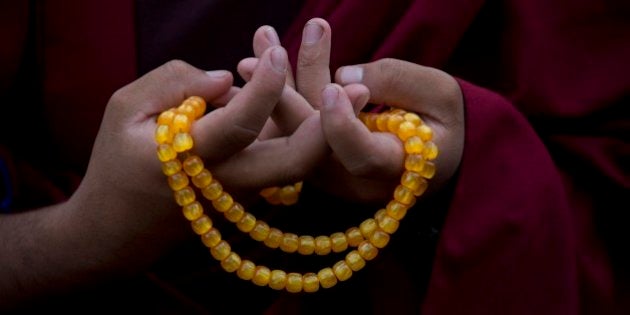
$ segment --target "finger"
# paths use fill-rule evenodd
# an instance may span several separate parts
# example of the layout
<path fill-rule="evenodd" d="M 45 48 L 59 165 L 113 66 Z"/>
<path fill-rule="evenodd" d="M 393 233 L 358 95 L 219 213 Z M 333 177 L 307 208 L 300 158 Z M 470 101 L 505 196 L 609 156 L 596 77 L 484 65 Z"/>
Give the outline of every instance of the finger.
<path fill-rule="evenodd" d="M 200 119 L 195 125 L 192 131 L 199 144 L 197 147 L 199 152 L 208 159 L 223 159 L 242 149 L 254 141 L 277 103 L 284 86 L 288 62 L 286 52 L 282 47 L 274 46 L 263 53 L 261 60 L 255 70 L 251 80 L 242 88 L 240 92 L 232 98 L 226 106 L 217 109 Z"/>
<path fill-rule="evenodd" d="M 331 30 L 329 24 L 324 20 L 320 18 L 315 18 L 307 22 L 303 30 L 302 43 L 298 55 L 296 74 L 296 79 L 297 89 L 314 108 L 318 109 L 321 105 L 321 92 L 325 85 L 329 83 L 331 79 L 329 67 L 331 40 Z"/>
<path fill-rule="evenodd" d="M 230 100 L 240 92 L 241 88 L 235 86 L 231 86 L 228 91 L 211 101 L 211 105 L 214 107 L 222 107 L 228 104 Z"/>
<path fill-rule="evenodd" d="M 250 57 L 249 58 L 245 58 L 238 63 L 237 67 L 237 71 L 243 80 L 246 82 L 250 81 L 253 74 L 255 68 L 258 62 L 258 58 Z"/>
<path fill-rule="evenodd" d="M 355 115 L 357 115 L 367 104 L 369 100 L 370 96 L 370 92 L 368 88 L 364 85 L 360 84 L 351 84 L 343 87 L 343 88 L 348 96 L 353 107 Z"/>
<path fill-rule="evenodd" d="M 322 122 L 322 127 L 326 140 L 341 163 L 352 175 L 364 177 L 390 179 L 396 178 L 402 171 L 403 154 L 400 143 L 394 135 L 387 133 L 371 133 L 356 116 L 349 98 L 344 89 L 335 84 L 329 84 L 322 92 L 323 105 L 320 111 Z"/>
<path fill-rule="evenodd" d="M 266 25 L 258 28 L 254 35 L 253 40 L 253 48 L 255 57 L 260 57 L 265 50 L 272 46 L 281 45 L 278 35 L 274 28 L 270 26 Z M 287 73 L 286 84 L 294 88 L 295 86 L 293 77 L 292 72 L 289 64 L 289 70 Z"/>

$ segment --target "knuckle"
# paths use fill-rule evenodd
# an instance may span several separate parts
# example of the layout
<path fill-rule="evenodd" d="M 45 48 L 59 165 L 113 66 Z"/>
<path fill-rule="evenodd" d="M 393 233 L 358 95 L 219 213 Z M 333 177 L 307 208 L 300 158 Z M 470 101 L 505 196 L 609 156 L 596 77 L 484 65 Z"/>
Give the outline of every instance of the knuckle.
<path fill-rule="evenodd" d="M 370 154 L 369 155 L 365 155 L 346 165 L 346 168 L 352 175 L 360 177 L 368 177 L 378 172 L 378 171 L 382 166 L 378 159 L 374 155 Z"/>
<path fill-rule="evenodd" d="M 162 66 L 164 70 L 167 74 L 174 75 L 175 77 L 179 77 L 190 71 L 192 67 L 187 63 L 183 61 L 178 59 L 174 59 L 167 62 Z"/>

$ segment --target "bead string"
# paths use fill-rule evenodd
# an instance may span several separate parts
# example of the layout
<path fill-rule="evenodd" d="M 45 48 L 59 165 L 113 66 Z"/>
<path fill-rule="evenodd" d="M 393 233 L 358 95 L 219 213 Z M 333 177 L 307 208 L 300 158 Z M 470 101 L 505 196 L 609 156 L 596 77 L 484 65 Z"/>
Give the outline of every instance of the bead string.
<path fill-rule="evenodd" d="M 285 289 L 290 292 L 314 292 L 321 288 L 330 288 L 340 281 L 345 281 L 365 266 L 366 262 L 375 258 L 379 249 L 384 248 L 409 208 L 415 204 L 416 198 L 423 194 L 427 187 L 427 180 L 434 176 L 435 166 L 431 161 L 437 157 L 438 151 L 432 140 L 432 130 L 424 124 L 418 115 L 398 109 L 392 109 L 383 113 L 360 113 L 359 118 L 371 131 L 392 132 L 404 143 L 405 155 L 405 171 L 401 178 L 401 184 L 394 190 L 393 197 L 386 207 L 377 211 L 373 218 L 366 219 L 357 227 L 352 227 L 345 231 L 315 237 L 283 232 L 256 218 L 224 191 L 220 183 L 205 167 L 201 158 L 189 152 L 193 147 L 193 139 L 189 132 L 193 121 L 205 114 L 206 104 L 202 98 L 193 96 L 185 100 L 179 107 L 170 109 L 158 115 L 155 139 L 158 144 L 157 154 L 177 204 L 181 206 L 184 216 L 190 221 L 193 231 L 201 237 L 202 243 L 210 249 L 211 254 L 227 272 L 235 272 L 241 279 L 250 280 L 257 285 L 279 290 Z M 196 197 L 195 191 L 190 185 L 191 181 L 204 197 L 211 202 L 216 211 L 220 212 L 241 231 L 271 248 L 278 248 L 288 253 L 327 255 L 331 252 L 344 252 L 348 247 L 356 248 L 347 253 L 345 259 L 339 261 L 332 266 L 321 269 L 317 274 L 311 272 L 303 274 L 270 269 L 241 258 L 221 236 L 211 219 L 204 212 L 203 207 Z M 294 185 L 262 189 L 261 194 L 269 203 L 290 205 L 296 202 L 302 185 L 300 181 Z"/>

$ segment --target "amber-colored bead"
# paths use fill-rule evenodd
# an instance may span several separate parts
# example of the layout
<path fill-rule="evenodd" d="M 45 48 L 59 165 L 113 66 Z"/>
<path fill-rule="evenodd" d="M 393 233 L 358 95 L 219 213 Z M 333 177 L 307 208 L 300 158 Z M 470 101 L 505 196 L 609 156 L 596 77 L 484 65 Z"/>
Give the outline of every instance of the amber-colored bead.
<path fill-rule="evenodd" d="M 190 134 L 188 133 L 178 133 L 174 136 L 172 145 L 173 149 L 177 152 L 183 152 L 189 150 L 194 146 L 194 142 Z"/>
<path fill-rule="evenodd" d="M 259 194 L 263 197 L 266 198 L 267 198 L 277 193 L 280 188 L 273 186 L 275 187 L 270 187 L 262 189 Z"/>
<path fill-rule="evenodd" d="M 364 239 L 364 238 L 359 228 L 355 227 L 351 227 L 345 232 L 348 243 L 349 246 L 353 247 L 357 247 Z"/>
<path fill-rule="evenodd" d="M 204 99 L 200 97 L 196 96 L 191 96 L 184 101 L 184 103 L 191 105 L 195 110 L 195 118 L 199 118 L 200 117 L 205 113 L 206 109 L 206 103 Z"/>
<path fill-rule="evenodd" d="M 428 179 L 432 179 L 435 174 L 436 168 L 434 163 L 430 162 L 426 162 L 424 167 L 423 167 L 422 171 L 419 172 L 420 175 Z"/>
<path fill-rule="evenodd" d="M 185 217 L 190 221 L 196 220 L 197 219 L 203 215 L 203 208 L 201 204 L 197 201 L 196 201 L 182 207 L 182 212 Z"/>
<path fill-rule="evenodd" d="M 284 233 L 280 245 L 280 249 L 285 252 L 290 253 L 297 251 L 298 247 L 298 237 L 296 234 L 290 233 Z"/>
<path fill-rule="evenodd" d="M 387 113 L 382 113 L 378 115 L 376 119 L 376 126 L 379 132 L 380 131 L 388 131 L 388 122 L 390 115 Z"/>
<path fill-rule="evenodd" d="M 415 196 L 417 196 L 417 197 L 421 195 L 425 192 L 428 187 L 428 182 L 423 178 L 422 177 L 420 182 L 419 180 L 419 184 L 418 186 L 414 191 Z"/>
<path fill-rule="evenodd" d="M 379 217 L 377 220 L 379 226 L 383 231 L 387 233 L 392 234 L 398 229 L 400 222 L 385 213 L 384 215 Z"/>
<path fill-rule="evenodd" d="M 164 162 L 172 160 L 176 158 L 177 157 L 177 153 L 170 144 L 163 143 L 158 145 L 157 150 L 158 159 L 162 162 Z"/>
<path fill-rule="evenodd" d="M 408 154 L 419 154 L 423 152 L 425 143 L 417 136 L 412 136 L 406 140 L 404 144 L 405 152 Z"/>
<path fill-rule="evenodd" d="M 300 193 L 302 191 L 303 183 L 302 181 L 298 182 L 297 182 L 294 186 L 297 193 Z"/>
<path fill-rule="evenodd" d="M 197 219 L 191 222 L 191 225 L 194 232 L 199 235 L 202 235 L 208 232 L 212 227 L 213 223 L 211 219 L 206 215 L 205 214 L 203 215 Z"/>
<path fill-rule="evenodd" d="M 332 269 L 336 277 L 339 281 L 345 281 L 349 279 L 352 275 L 352 271 L 351 269 L 345 261 L 346 260 L 342 260 L 338 262 L 332 267 Z"/>
<path fill-rule="evenodd" d="M 265 198 L 268 203 L 272 205 L 278 205 L 282 204 L 282 201 L 280 197 L 279 188 L 276 192 L 268 197 Z"/>
<path fill-rule="evenodd" d="M 245 233 L 248 233 L 252 231 L 257 221 L 254 215 L 248 212 L 245 212 L 245 214 L 236 224 L 237 228 L 241 231 Z"/>
<path fill-rule="evenodd" d="M 232 197 L 227 193 L 222 191 L 221 195 L 216 198 L 216 199 L 212 200 L 212 204 L 215 209 L 220 212 L 225 212 L 228 210 L 235 204 Z"/>
<path fill-rule="evenodd" d="M 438 155 L 438 149 L 436 145 L 432 142 L 427 142 L 425 145 L 423 152 L 423 157 L 427 160 L 434 160 Z"/>
<path fill-rule="evenodd" d="M 406 187 L 413 191 L 417 190 L 422 180 L 423 181 L 424 180 L 419 173 L 414 172 L 410 171 L 405 171 L 401 177 L 401 184 Z"/>
<path fill-rule="evenodd" d="M 392 133 L 397 134 L 400 124 L 405 120 L 399 115 L 390 115 L 390 116 L 387 123 L 387 130 Z"/>
<path fill-rule="evenodd" d="M 303 277 L 302 275 L 298 273 L 293 272 L 287 274 L 286 287 L 287 292 L 296 293 L 301 292 L 303 288 Z"/>
<path fill-rule="evenodd" d="M 171 189 L 174 191 L 180 190 L 189 185 L 189 179 L 187 175 L 183 172 L 181 171 L 179 172 L 174 174 L 168 177 L 167 181 Z"/>
<path fill-rule="evenodd" d="M 417 126 L 421 124 L 422 122 L 421 118 L 416 114 L 411 112 L 408 112 L 403 115 L 404 120 L 410 122 L 415 126 Z"/>
<path fill-rule="evenodd" d="M 296 203 L 297 203 L 299 195 L 294 186 L 293 185 L 289 185 L 280 189 L 279 193 L 279 197 L 282 204 L 285 205 L 292 205 Z"/>
<path fill-rule="evenodd" d="M 283 238 L 283 232 L 278 229 L 274 228 L 271 228 L 268 236 L 264 241 L 265 245 L 270 248 L 278 248 Z"/>
<path fill-rule="evenodd" d="M 377 115 L 373 113 L 369 113 L 366 118 L 366 122 L 365 124 L 368 129 L 372 131 L 378 131 L 376 123 Z"/>
<path fill-rule="evenodd" d="M 315 249 L 315 240 L 312 236 L 306 235 L 302 235 L 304 236 L 299 236 L 298 243 L 298 252 L 303 255 L 310 255 L 314 253 Z"/>
<path fill-rule="evenodd" d="M 252 280 L 253 283 L 259 286 L 265 286 L 269 284 L 271 273 L 270 269 L 264 266 L 257 266 L 254 273 Z"/>
<path fill-rule="evenodd" d="M 407 212 L 408 208 L 408 206 L 394 200 L 391 200 L 386 207 L 387 213 L 390 216 L 395 219 L 399 221 L 403 219 Z"/>
<path fill-rule="evenodd" d="M 217 229 L 213 227 L 207 232 L 201 236 L 201 239 L 205 246 L 209 248 L 215 247 L 222 239 L 221 235 L 218 229 Z"/>
<path fill-rule="evenodd" d="M 241 259 L 239 255 L 233 252 L 230 252 L 228 256 L 221 261 L 221 265 L 225 271 L 229 272 L 230 273 L 235 271 L 238 270 L 241 264 Z"/>
<path fill-rule="evenodd" d="M 159 125 L 156 129 L 154 137 L 156 142 L 159 144 L 165 143 L 169 143 L 173 141 L 173 134 L 170 130 L 169 126 L 167 125 Z"/>
<path fill-rule="evenodd" d="M 196 198 L 193 190 L 190 186 L 186 186 L 188 187 L 185 187 L 180 190 L 174 192 L 174 196 L 176 201 L 178 205 L 183 206 L 187 205 L 195 201 Z"/>
<path fill-rule="evenodd" d="M 424 159 L 421 155 L 415 154 L 411 154 L 406 157 L 405 162 L 405 168 L 406 170 L 414 172 L 419 173 L 423 170 L 425 164 L 426 164 Z"/>
<path fill-rule="evenodd" d="M 335 232 L 337 233 L 333 233 L 330 237 L 331 243 L 331 247 L 332 251 L 336 253 L 344 251 L 348 248 L 348 243 L 347 238 L 345 234 L 340 232 Z"/>
<path fill-rule="evenodd" d="M 173 121 L 174 118 L 176 114 L 176 112 L 172 110 L 162 112 L 158 117 L 157 122 L 158 125 L 170 125 Z"/>
<path fill-rule="evenodd" d="M 190 119 L 187 115 L 181 114 L 176 114 L 173 119 L 172 124 L 171 122 L 172 129 L 171 131 L 175 133 L 188 133 L 190 130 L 191 123 Z"/>
<path fill-rule="evenodd" d="M 417 126 L 417 130 L 416 132 L 420 137 L 423 141 L 431 141 L 433 136 L 433 132 L 431 128 L 428 126 L 424 124 Z"/>
<path fill-rule="evenodd" d="M 319 279 L 316 274 L 311 272 L 312 273 L 307 273 L 303 275 L 303 291 L 308 293 L 317 292 L 319 289 Z"/>
<path fill-rule="evenodd" d="M 233 203 L 232 207 L 231 207 L 226 211 L 224 213 L 225 218 L 229 221 L 233 223 L 235 223 L 241 220 L 245 214 L 245 210 L 244 209 L 241 205 L 237 203 Z"/>
<path fill-rule="evenodd" d="M 199 173 L 192 177 L 192 181 L 195 186 L 199 188 L 203 188 L 208 186 L 212 182 L 213 178 L 211 174 L 207 169 L 202 169 Z"/>
<path fill-rule="evenodd" d="M 374 218 L 377 222 L 378 223 L 381 219 L 382 221 L 383 216 L 387 215 L 386 214 L 386 209 L 382 208 L 383 209 L 380 209 L 375 213 Z"/>
<path fill-rule="evenodd" d="M 186 115 L 192 122 L 196 117 L 196 112 L 195 108 L 191 105 L 184 102 L 177 108 L 178 113 Z"/>
<path fill-rule="evenodd" d="M 369 238 L 372 233 L 378 228 L 378 226 L 376 222 L 373 218 L 368 218 L 361 223 L 359 227 L 360 231 L 364 238 Z"/>
<path fill-rule="evenodd" d="M 224 259 L 229 255 L 231 251 L 231 247 L 230 246 L 225 240 L 221 240 L 218 244 L 211 248 L 211 254 L 215 259 L 220 261 Z"/>
<path fill-rule="evenodd" d="M 197 175 L 204 170 L 204 164 L 200 157 L 195 155 L 193 155 L 186 158 L 186 159 L 183 163 L 183 167 L 186 173 L 187 174 L 192 177 Z"/>
<path fill-rule="evenodd" d="M 332 248 L 332 244 L 330 238 L 327 236 L 319 236 L 315 238 L 315 253 L 318 255 L 325 255 L 329 254 Z"/>
<path fill-rule="evenodd" d="M 242 279 L 245 280 L 251 280 L 253 277 L 256 269 L 256 265 L 251 261 L 247 260 L 242 260 L 241 264 L 238 269 L 237 272 L 237 276 Z"/>
<path fill-rule="evenodd" d="M 287 273 L 281 270 L 273 270 L 272 272 L 271 270 L 270 280 L 268 286 L 273 289 L 276 290 L 281 290 L 285 288 L 286 287 L 287 277 Z"/>
<path fill-rule="evenodd" d="M 353 250 L 348 253 L 345 258 L 346 264 L 354 271 L 358 271 L 362 269 L 366 264 L 365 260 L 363 259 L 357 250 Z"/>
<path fill-rule="evenodd" d="M 380 248 L 384 248 L 388 243 L 390 239 L 390 238 L 389 234 L 388 234 L 383 231 L 379 229 L 380 230 L 377 230 L 371 235 L 369 240 L 375 247 Z"/>
<path fill-rule="evenodd" d="M 360 255 L 364 260 L 369 261 L 373 259 L 377 256 L 378 252 L 378 250 L 373 244 L 366 240 L 366 241 L 362 242 L 358 247 L 357 250 Z"/>
<path fill-rule="evenodd" d="M 164 175 L 168 176 L 172 175 L 180 171 L 182 168 L 181 162 L 177 159 L 173 159 L 162 163 L 162 170 Z"/>
<path fill-rule="evenodd" d="M 255 240 L 260 241 L 264 241 L 268 236 L 270 232 L 270 226 L 265 222 L 261 220 L 257 220 L 254 226 L 254 227 L 250 233 L 250 236 Z"/>
<path fill-rule="evenodd" d="M 413 204 L 415 201 L 415 196 L 412 190 L 402 185 L 398 185 L 393 194 L 395 200 L 399 202 L 404 204 L 409 205 Z"/>
<path fill-rule="evenodd" d="M 333 268 L 328 267 L 327 268 L 321 269 L 317 274 L 321 287 L 326 288 L 330 288 L 336 285 L 337 283 L 337 278 L 334 273 L 332 269 Z"/>
<path fill-rule="evenodd" d="M 201 188 L 201 189 L 203 196 L 209 200 L 214 200 L 218 198 L 223 193 L 223 189 L 221 184 L 217 181 L 215 180 L 210 183 L 210 185 Z"/>
<path fill-rule="evenodd" d="M 403 141 L 405 141 L 412 136 L 414 136 L 416 131 L 416 126 L 412 123 L 408 121 L 405 121 L 401 123 L 397 132 L 397 136 Z"/>

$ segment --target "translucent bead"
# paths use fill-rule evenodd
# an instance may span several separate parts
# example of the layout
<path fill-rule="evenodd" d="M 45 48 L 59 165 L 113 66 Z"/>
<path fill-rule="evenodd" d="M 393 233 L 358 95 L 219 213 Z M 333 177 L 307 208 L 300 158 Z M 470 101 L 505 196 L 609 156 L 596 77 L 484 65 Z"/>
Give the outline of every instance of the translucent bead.
<path fill-rule="evenodd" d="M 308 293 L 317 292 L 319 289 L 319 279 L 316 273 L 307 273 L 303 275 L 303 291 Z"/>
<path fill-rule="evenodd" d="M 254 215 L 248 212 L 245 212 L 245 214 L 236 224 L 237 228 L 241 231 L 245 233 L 248 233 L 252 231 L 257 221 Z"/>
<path fill-rule="evenodd" d="M 193 155 L 186 158 L 186 159 L 183 163 L 183 167 L 186 173 L 187 174 L 192 177 L 198 175 L 203 169 L 204 171 L 204 164 L 200 157 L 195 155 Z"/>
<path fill-rule="evenodd" d="M 222 191 L 221 195 L 216 198 L 216 199 L 212 200 L 212 204 L 217 211 L 221 212 L 225 212 L 228 210 L 235 204 L 232 197 L 227 193 Z"/>
<path fill-rule="evenodd" d="M 265 198 L 268 203 L 272 205 L 278 205 L 282 204 L 282 201 L 280 197 L 279 188 L 276 192 L 268 197 Z"/>
<path fill-rule="evenodd" d="M 230 246 L 225 240 L 221 240 L 218 244 L 211 248 L 211 254 L 215 259 L 220 261 L 224 259 L 229 255 L 231 251 L 231 247 Z"/>
<path fill-rule="evenodd" d="M 191 96 L 184 101 L 184 103 L 189 104 L 195 109 L 195 118 L 199 118 L 200 117 L 205 113 L 206 109 L 206 103 L 204 99 L 200 97 L 196 96 Z"/>
<path fill-rule="evenodd" d="M 261 190 L 259 194 L 263 197 L 266 198 L 270 197 L 278 192 L 280 188 L 278 187 L 269 187 Z"/>
<path fill-rule="evenodd" d="M 191 121 L 187 115 L 181 114 L 176 114 L 173 119 L 171 126 L 172 126 L 171 131 L 175 133 L 188 133 L 190 130 L 191 125 Z"/>
<path fill-rule="evenodd" d="M 196 111 L 194 107 L 191 105 L 185 102 L 177 108 L 178 113 L 183 114 L 189 117 L 189 118 L 192 122 L 194 120 L 196 115 Z"/>
<path fill-rule="evenodd" d="M 438 155 L 438 149 L 436 145 L 432 142 L 427 142 L 425 145 L 424 149 L 422 154 L 426 160 L 434 160 Z"/>
<path fill-rule="evenodd" d="M 408 208 L 408 206 L 394 200 L 391 200 L 386 207 L 387 213 L 390 216 L 395 219 L 399 221 L 403 219 L 407 212 Z"/>
<path fill-rule="evenodd" d="M 290 253 L 297 251 L 298 247 L 298 237 L 296 234 L 290 233 L 284 233 L 280 245 L 280 249 L 285 252 Z"/>
<path fill-rule="evenodd" d="M 254 273 L 252 280 L 253 283 L 259 286 L 264 286 L 268 285 L 269 281 L 270 281 L 271 273 L 270 269 L 264 266 L 257 266 Z"/>
<path fill-rule="evenodd" d="M 298 182 L 297 182 L 294 186 L 297 193 L 300 193 L 302 191 L 303 183 L 302 181 Z"/>
<path fill-rule="evenodd" d="M 367 118 L 367 114 L 364 112 L 359 112 L 357 116 L 358 119 L 364 124 L 366 124 Z"/>
<path fill-rule="evenodd" d="M 346 263 L 350 268 L 353 271 L 358 271 L 362 269 L 366 264 L 365 260 L 363 259 L 357 250 L 353 250 L 348 253 L 345 258 Z"/>
<path fill-rule="evenodd" d="M 378 223 L 381 219 L 382 221 L 382 217 L 386 215 L 386 209 L 382 208 L 384 209 L 380 209 L 375 213 L 374 218 L 377 222 Z"/>
<path fill-rule="evenodd" d="M 209 200 L 214 200 L 218 198 L 222 194 L 223 190 L 222 186 L 219 182 L 215 180 L 210 183 L 211 184 L 202 188 L 201 189 L 203 196 Z"/>
<path fill-rule="evenodd" d="M 285 288 L 286 287 L 287 279 L 287 273 L 281 270 L 273 270 L 272 272 L 271 270 L 270 280 L 268 286 L 273 289 L 276 290 L 281 290 Z"/>
<path fill-rule="evenodd" d="M 415 126 L 417 126 L 421 124 L 422 122 L 421 118 L 415 113 L 408 112 L 403 115 L 404 120 L 410 122 Z"/>
<path fill-rule="evenodd" d="M 191 226 L 194 232 L 199 235 L 202 235 L 208 232 L 212 227 L 213 223 L 211 219 L 206 215 L 205 214 L 203 215 L 197 219 L 191 222 Z"/>
<path fill-rule="evenodd" d="M 417 190 L 420 184 L 420 183 L 425 180 L 420 176 L 420 174 L 415 172 L 409 171 L 405 171 L 401 177 L 401 184 L 406 187 L 413 191 Z"/>
<path fill-rule="evenodd" d="M 348 243 L 349 246 L 353 247 L 357 247 L 364 239 L 364 238 L 359 228 L 355 227 L 351 227 L 345 232 Z"/>
<path fill-rule="evenodd" d="M 294 186 L 293 185 L 289 185 L 280 189 L 279 193 L 279 197 L 282 204 L 288 206 L 297 203 L 299 195 Z"/>
<path fill-rule="evenodd" d="M 202 169 L 199 173 L 192 177 L 192 181 L 195 186 L 199 188 L 203 188 L 209 186 L 213 179 L 211 172 L 206 169 Z"/>
<path fill-rule="evenodd" d="M 233 252 L 231 252 L 226 258 L 221 261 L 221 265 L 225 271 L 229 272 L 230 273 L 235 271 L 238 270 L 241 264 L 241 259 L 239 255 Z"/>
<path fill-rule="evenodd" d="M 177 159 L 173 159 L 162 163 L 162 170 L 164 175 L 168 176 L 172 175 L 180 171 L 182 168 L 181 162 Z"/>
<path fill-rule="evenodd" d="M 423 170 L 424 166 L 426 163 L 422 155 L 415 154 L 411 154 L 406 157 L 405 162 L 405 168 L 406 170 L 414 172 L 419 173 Z"/>
<path fill-rule="evenodd" d="M 397 132 L 397 136 L 403 141 L 405 141 L 412 136 L 414 136 L 416 131 L 416 126 L 412 123 L 408 121 L 405 121 L 401 123 Z"/>
<path fill-rule="evenodd" d="M 278 229 L 274 228 L 271 228 L 268 237 L 264 240 L 264 244 L 268 247 L 273 249 L 274 248 L 278 248 L 283 238 L 283 232 Z"/>
<path fill-rule="evenodd" d="M 201 239 L 204 245 L 209 248 L 215 247 L 222 239 L 221 235 L 218 229 L 217 229 L 213 227 L 207 232 L 201 236 Z"/>
<path fill-rule="evenodd" d="M 327 268 L 321 269 L 317 274 L 321 287 L 326 288 L 330 288 L 336 285 L 337 283 L 337 279 L 332 269 L 333 268 L 328 267 Z"/>
<path fill-rule="evenodd" d="M 318 255 L 325 255 L 329 254 L 332 248 L 332 244 L 330 238 L 327 236 L 319 236 L 315 238 L 315 253 Z"/>
<path fill-rule="evenodd" d="M 303 255 L 310 255 L 314 253 L 315 249 L 315 240 L 312 236 L 306 235 L 304 235 L 299 237 L 298 242 L 298 252 Z"/>
<path fill-rule="evenodd" d="M 414 191 L 415 196 L 417 196 L 417 197 L 421 195 L 425 192 L 428 187 L 428 182 L 423 177 L 419 183 L 419 185 Z"/>
<path fill-rule="evenodd" d="M 378 130 L 376 124 L 377 115 L 373 113 L 369 113 L 367 116 L 366 120 L 366 124 L 365 124 L 368 129 L 372 131 L 376 131 Z"/>
<path fill-rule="evenodd" d="M 173 134 L 170 130 L 169 126 L 167 125 L 158 125 L 156 129 L 154 137 L 156 142 L 159 144 L 172 142 L 173 138 Z"/>
<path fill-rule="evenodd" d="M 390 115 L 387 113 L 382 113 L 378 115 L 376 119 L 376 126 L 379 132 L 380 131 L 388 131 L 388 126 L 387 126 Z"/>
<path fill-rule="evenodd" d="M 380 228 L 385 232 L 391 234 L 392 234 L 398 229 L 399 225 L 399 221 L 386 214 L 382 216 L 377 220 L 379 228 Z"/>
<path fill-rule="evenodd" d="M 378 249 L 372 244 L 368 241 L 367 240 L 363 242 L 358 246 L 357 250 L 360 255 L 364 260 L 369 261 L 373 259 L 377 256 L 378 252 Z"/>
<path fill-rule="evenodd" d="M 369 240 L 375 247 L 380 248 L 384 248 L 388 243 L 390 239 L 390 235 L 381 230 L 376 230 L 371 236 Z"/>
<path fill-rule="evenodd" d="M 157 123 L 159 125 L 170 125 L 173 121 L 174 118 L 176 114 L 175 111 L 171 110 L 168 110 L 163 112 L 158 116 Z"/>
<path fill-rule="evenodd" d="M 194 145 L 192 137 L 189 133 L 178 133 L 174 136 L 172 145 L 173 149 L 177 152 L 183 152 L 191 149 Z"/>
<path fill-rule="evenodd" d="M 412 136 L 406 140 L 404 144 L 405 152 L 408 154 L 421 154 L 424 148 L 424 142 L 417 136 Z"/>
<path fill-rule="evenodd" d="M 333 233 L 330 237 L 331 243 L 331 248 L 333 252 L 338 253 L 344 251 L 348 248 L 348 242 L 345 234 L 340 232 L 335 232 L 337 233 Z"/>
<path fill-rule="evenodd" d="M 336 277 L 339 281 L 345 281 L 349 279 L 352 275 L 352 271 L 345 261 L 346 260 L 342 260 L 338 262 L 332 267 L 332 269 Z"/>
<path fill-rule="evenodd" d="M 225 218 L 229 221 L 233 223 L 235 223 L 239 221 L 244 217 L 245 213 L 245 211 L 243 207 L 238 203 L 233 203 L 231 207 L 226 211 L 224 213 Z"/>
<path fill-rule="evenodd" d="M 260 241 L 264 241 L 268 236 L 270 232 L 270 228 L 268 224 L 265 222 L 261 220 L 257 220 L 255 225 L 251 232 L 250 231 L 250 236 L 255 240 Z"/>
<path fill-rule="evenodd" d="M 295 293 L 301 292 L 303 288 L 303 279 L 302 275 L 298 273 L 293 272 L 288 274 L 287 273 L 286 289 L 288 292 Z"/>
<path fill-rule="evenodd" d="M 170 176 L 169 176 L 167 180 L 170 188 L 174 191 L 180 190 L 189 185 L 189 179 L 187 175 L 183 172 L 181 171 L 179 172 L 174 174 Z"/>
<path fill-rule="evenodd" d="M 424 168 L 419 172 L 421 176 L 426 177 L 424 178 L 431 179 L 435 174 L 436 168 L 434 163 L 430 162 L 426 162 Z"/>
<path fill-rule="evenodd" d="M 432 140 L 433 134 L 433 133 L 432 129 L 428 126 L 424 124 L 417 126 L 417 130 L 416 132 L 424 142 Z"/>
<path fill-rule="evenodd" d="M 195 201 L 183 207 L 182 206 L 182 210 L 184 217 L 190 221 L 192 221 L 198 219 L 203 213 L 203 208 L 201 204 L 197 201 Z"/>
<path fill-rule="evenodd" d="M 253 277 L 256 269 L 256 265 L 251 261 L 247 260 L 242 260 L 241 264 L 238 269 L 237 272 L 237 276 L 242 279 L 245 280 L 251 280 Z"/>
<path fill-rule="evenodd" d="M 364 238 L 369 238 L 372 233 L 376 230 L 377 230 L 378 226 L 376 222 L 373 218 L 368 218 L 361 223 L 359 227 L 360 231 Z"/>
<path fill-rule="evenodd" d="M 398 185 L 394 192 L 394 199 L 399 202 L 404 204 L 409 205 L 413 204 L 415 201 L 415 195 L 414 195 L 412 190 L 402 185 Z"/>
<path fill-rule="evenodd" d="M 186 187 L 180 190 L 174 192 L 174 197 L 177 204 L 181 206 L 185 206 L 195 201 L 196 198 L 193 189 L 189 186 Z"/>
<path fill-rule="evenodd" d="M 393 114 L 395 115 L 390 115 L 390 116 L 387 123 L 387 130 L 392 133 L 396 134 L 398 131 L 400 125 L 404 120 L 401 115 L 397 115 Z"/>
<path fill-rule="evenodd" d="M 163 143 L 158 145 L 157 150 L 158 159 L 162 162 L 164 162 L 172 160 L 176 158 L 177 157 L 177 153 L 173 148 L 171 145 Z"/>

